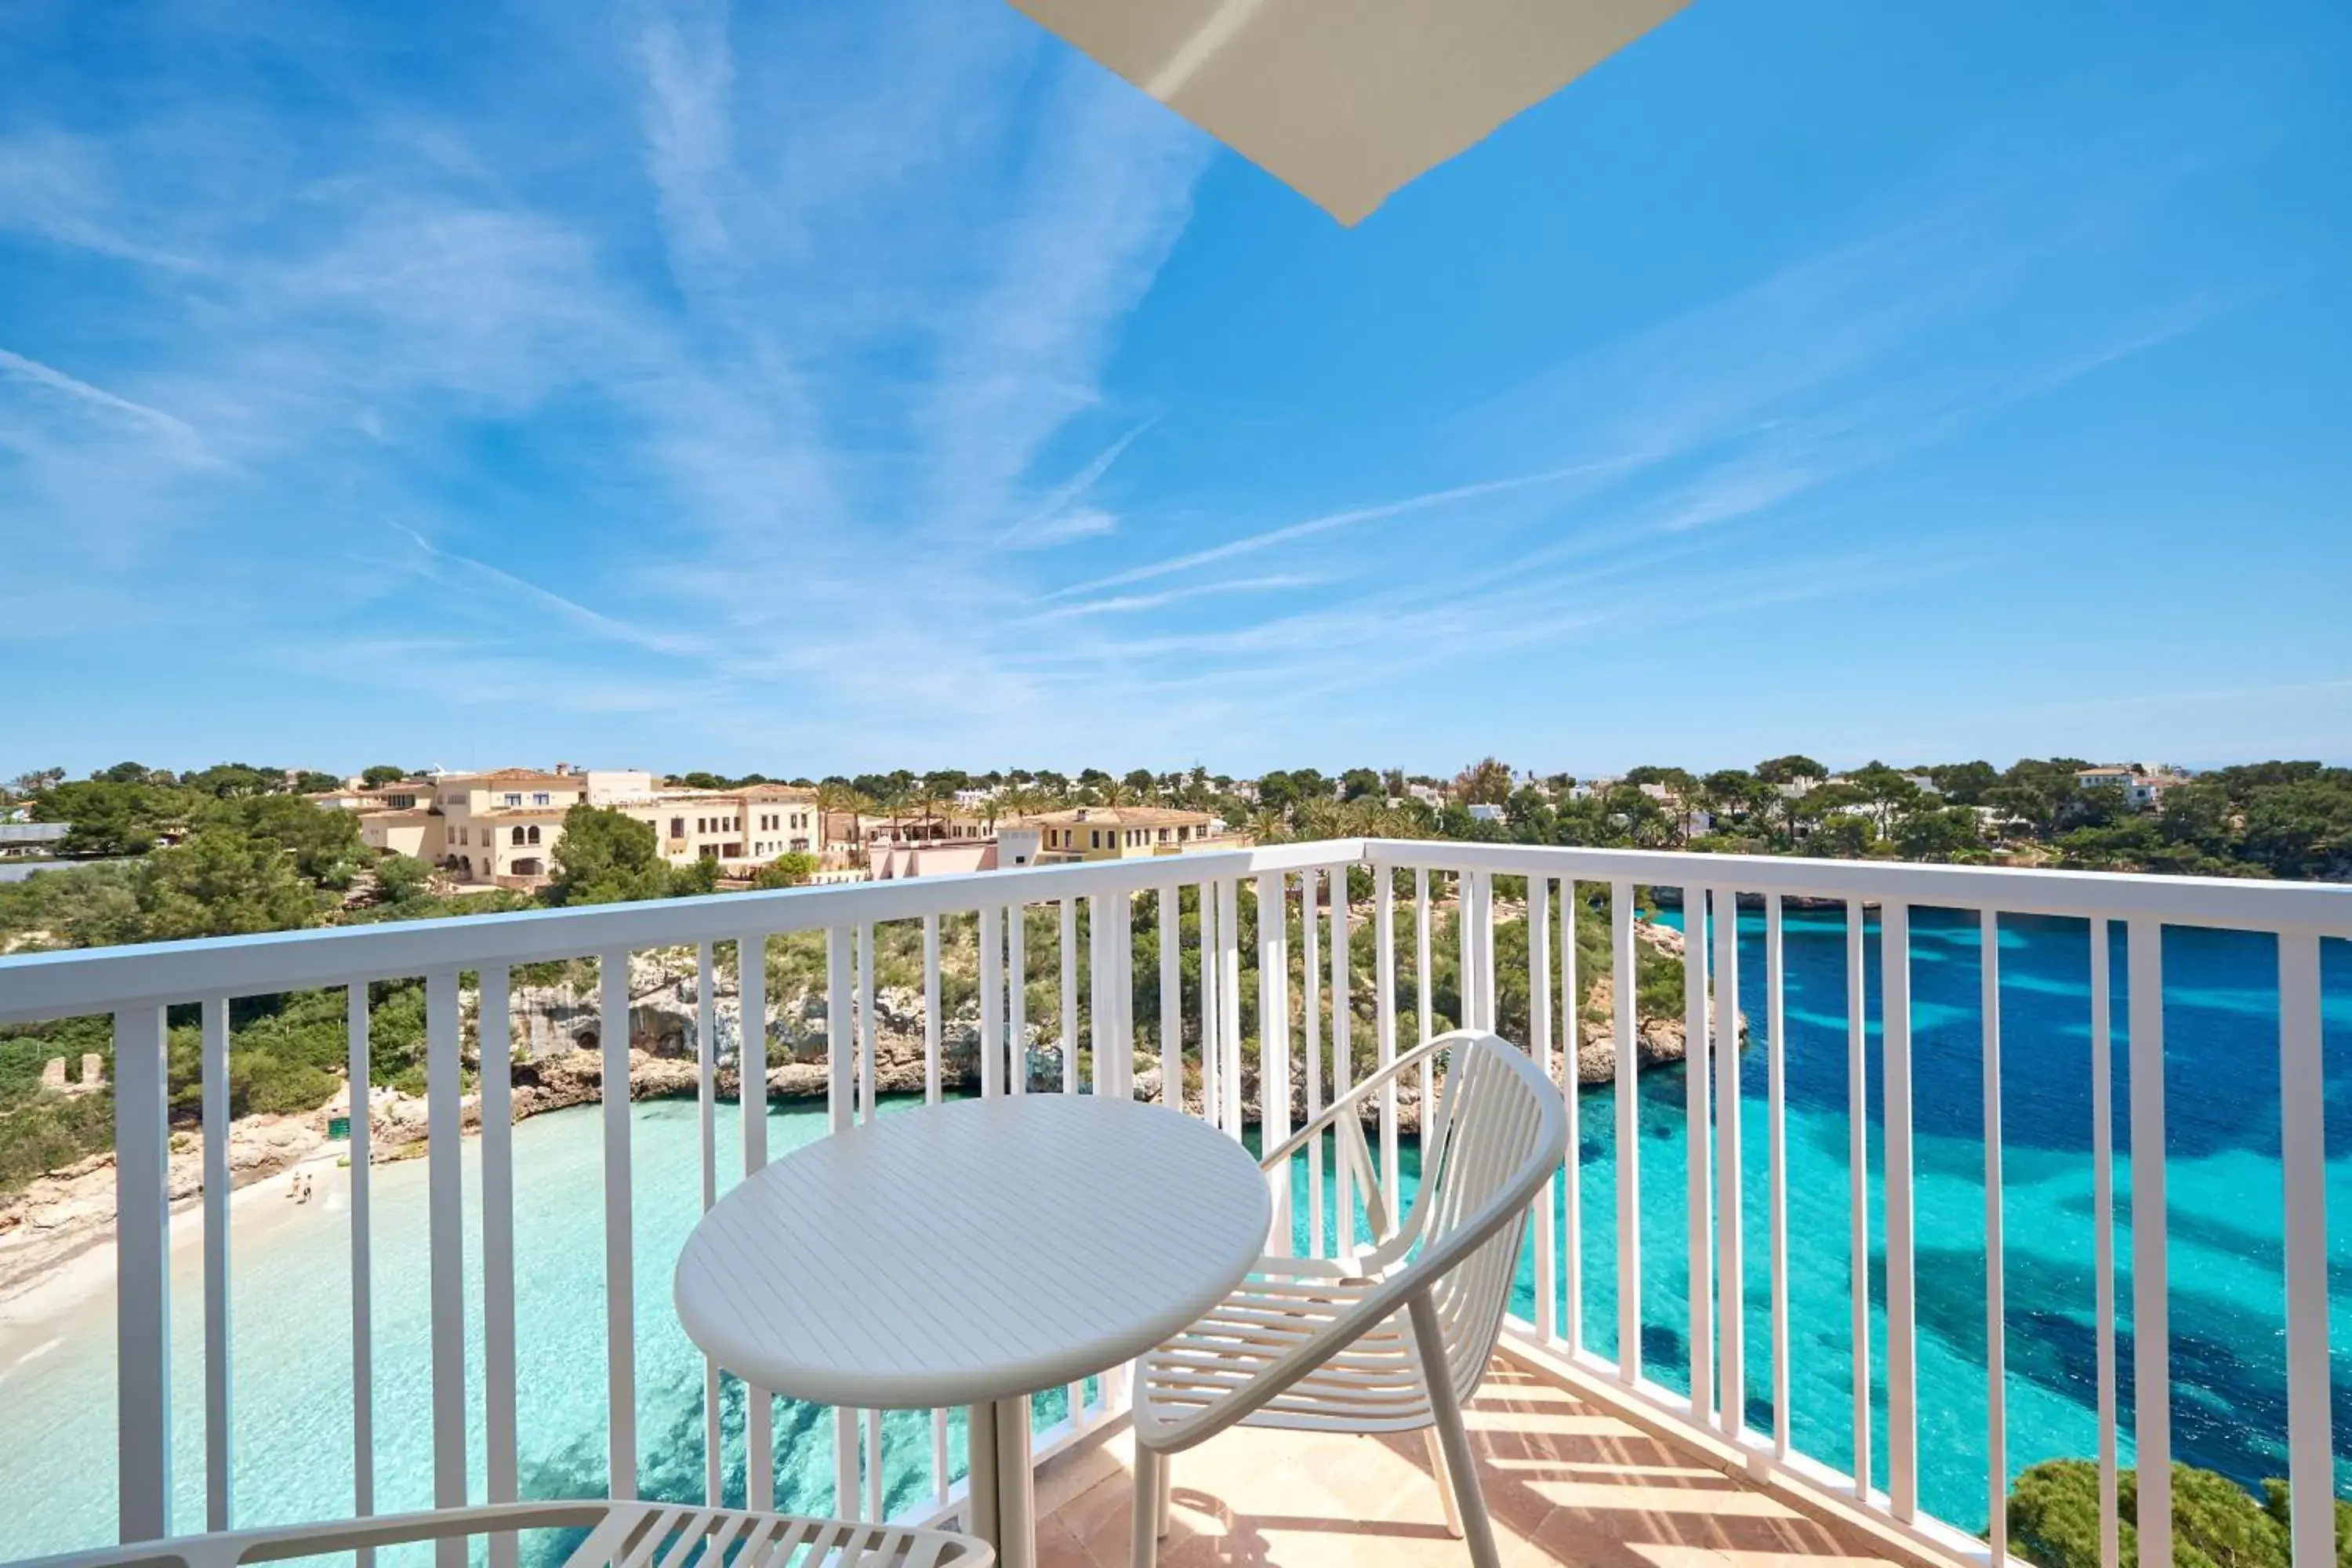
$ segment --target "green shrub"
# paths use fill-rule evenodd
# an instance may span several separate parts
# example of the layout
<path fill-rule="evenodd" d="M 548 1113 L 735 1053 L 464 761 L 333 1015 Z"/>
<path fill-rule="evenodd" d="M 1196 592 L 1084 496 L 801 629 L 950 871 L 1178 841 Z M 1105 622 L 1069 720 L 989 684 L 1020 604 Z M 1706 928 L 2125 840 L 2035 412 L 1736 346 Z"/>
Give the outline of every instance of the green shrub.
<path fill-rule="evenodd" d="M 0 1114 L 0 1196 L 16 1192 L 42 1174 L 111 1147 L 113 1108 L 112 1094 L 106 1092 L 68 1097 L 47 1096 Z"/>
<path fill-rule="evenodd" d="M 2177 1463 L 2171 1468 L 2175 1568 L 2290 1568 L 2286 1482 L 2275 1479 L 2264 1482 L 2265 1499 L 2258 1500 L 2237 1483 L 2211 1471 Z M 2090 1461 L 2069 1459 L 2037 1463 L 2020 1475 L 2011 1490 L 2008 1510 L 2012 1552 L 2042 1568 L 2100 1568 L 2098 1467 Z M 2120 1568 L 2137 1568 L 2137 1471 L 2126 1468 L 2118 1474 Z M 2352 1563 L 2352 1504 L 2336 1500 L 2338 1565 Z"/>

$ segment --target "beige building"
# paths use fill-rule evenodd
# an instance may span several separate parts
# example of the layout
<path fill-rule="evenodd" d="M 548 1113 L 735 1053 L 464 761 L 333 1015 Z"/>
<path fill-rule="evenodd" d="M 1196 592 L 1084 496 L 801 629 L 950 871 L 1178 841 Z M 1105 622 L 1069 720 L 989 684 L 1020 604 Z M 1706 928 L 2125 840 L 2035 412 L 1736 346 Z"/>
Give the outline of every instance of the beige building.
<path fill-rule="evenodd" d="M 1005 866 L 1170 855 L 1201 848 L 1234 847 L 1221 834 L 1219 822 L 1207 813 L 1157 806 L 1084 806 L 999 824 L 1000 863 Z M 1036 835 L 1034 849 L 1028 837 Z"/>
<path fill-rule="evenodd" d="M 673 864 L 687 865 L 698 858 L 715 858 L 729 869 L 762 865 L 786 853 L 820 853 L 818 814 L 814 790 L 765 784 L 730 792 L 649 787 L 640 795 L 592 800 L 592 804 L 606 805 L 655 827 L 661 854 Z"/>
<path fill-rule="evenodd" d="M 362 841 L 372 847 L 422 858 L 470 883 L 530 888 L 548 880 L 566 812 L 580 803 L 614 809 L 654 827 L 660 854 L 674 865 L 714 858 L 728 871 L 746 871 L 791 851 L 814 852 L 820 847 L 814 791 L 771 784 L 727 792 L 666 788 L 644 770 L 576 770 L 561 763 L 551 772 L 515 767 L 472 774 L 444 774 L 372 789 L 347 789 L 314 796 L 324 808 L 357 810 Z"/>

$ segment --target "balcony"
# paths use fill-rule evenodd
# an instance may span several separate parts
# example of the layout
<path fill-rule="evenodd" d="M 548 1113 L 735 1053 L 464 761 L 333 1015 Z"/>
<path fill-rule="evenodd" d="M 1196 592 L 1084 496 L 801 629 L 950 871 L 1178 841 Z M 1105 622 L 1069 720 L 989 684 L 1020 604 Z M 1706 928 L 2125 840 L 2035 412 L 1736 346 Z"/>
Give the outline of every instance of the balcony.
<path fill-rule="evenodd" d="M 111 1329 L 61 1316 L 55 1352 L 0 1359 L 0 1472 L 39 1497 L 27 1552 L 298 1518 L 588 1489 L 944 1520 L 961 1509 L 961 1414 L 758 1409 L 686 1346 L 668 1309 L 669 1264 L 692 1217 L 784 1145 L 893 1106 L 892 1031 L 908 1031 L 921 1095 L 1097 1091 L 1128 1083 L 1244 1140 L 1284 1131 L 1369 1067 L 1454 1023 L 1496 1028 L 1561 1079 L 1576 1150 L 1529 1226 L 1503 1352 L 1472 1415 L 1489 1500 L 1517 1561 L 1676 1565 L 1724 1555 L 1782 1568 L 1800 1557 L 1998 1563 L 2009 1544 L 2006 1484 L 2026 1463 L 2069 1455 L 2100 1467 L 2116 1563 L 2115 1473 L 2137 1465 L 2141 1561 L 2161 1560 L 2169 1533 L 2166 1460 L 2292 1478 L 2297 1563 L 2334 1562 L 2329 1256 L 2325 1103 L 2344 1072 L 2352 888 L 1422 842 L 1343 840 L 877 883 L 0 959 L 0 1023 L 110 1016 L 115 1049 L 116 1201 Z M 422 979 L 423 1160 L 377 1164 L 384 1132 L 354 1117 L 348 1168 L 320 1164 L 300 1321 L 287 1322 L 288 1213 L 230 1193 L 231 1001 L 340 990 L 355 1105 L 375 1079 L 373 984 Z M 1418 1443 L 1237 1431 L 1176 1459 L 1173 1562 L 1457 1562 Z M 1123 1561 L 1125 1381 L 1117 1373 L 1039 1401 L 1035 1439 L 1047 1562 Z M 668 1095 L 516 1123 L 526 965 L 593 960 L 601 1082 Z M 1289 1245 L 1325 1256 L 1366 1220 L 1323 1149 L 1290 1171 Z M 632 1050 L 632 954 L 667 954 L 693 1023 L 682 1051 Z M 1393 1187 L 1412 1189 L 1417 1095 L 1411 1084 L 1379 1101 L 1373 1148 Z M 779 1069 L 824 1086 L 821 1100 L 744 1120 L 723 1092 Z M 167 1097 L 173 1026 L 200 1037 L 199 1110 L 176 1128 Z M 202 1150 L 203 1194 L 172 1211 L 173 1140 Z M 44 1368 L 89 1352 L 114 1375 L 69 1384 Z"/>

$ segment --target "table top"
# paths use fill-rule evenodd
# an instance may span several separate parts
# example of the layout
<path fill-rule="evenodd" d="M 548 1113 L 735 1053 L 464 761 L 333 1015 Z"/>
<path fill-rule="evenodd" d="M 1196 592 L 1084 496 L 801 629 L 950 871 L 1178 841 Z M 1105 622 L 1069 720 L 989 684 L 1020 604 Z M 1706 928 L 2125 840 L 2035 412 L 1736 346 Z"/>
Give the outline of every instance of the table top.
<path fill-rule="evenodd" d="M 1244 1148 L 1204 1123 L 1165 1108 L 1087 1096 L 1037 1094 L 956 1101 L 891 1113 L 795 1151 L 742 1182 L 699 1221 L 679 1257 L 673 1300 L 689 1339 L 723 1369 L 777 1394 L 863 1409 L 983 1404 L 1067 1383 L 1133 1359 L 1195 1321 L 1244 1277 L 1263 1253 L 1272 1219 L 1267 1182 Z"/>

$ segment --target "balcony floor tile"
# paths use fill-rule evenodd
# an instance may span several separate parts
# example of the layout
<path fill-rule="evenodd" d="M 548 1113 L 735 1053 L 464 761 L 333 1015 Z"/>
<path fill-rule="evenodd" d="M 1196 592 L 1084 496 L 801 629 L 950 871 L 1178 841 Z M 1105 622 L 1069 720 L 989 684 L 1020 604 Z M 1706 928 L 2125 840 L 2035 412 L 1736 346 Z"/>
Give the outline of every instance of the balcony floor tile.
<path fill-rule="evenodd" d="M 1745 1484 L 1532 1370 L 1499 1357 L 1470 1414 L 1471 1435 L 1505 1563 L 1520 1568 L 1902 1568 L 1915 1558 L 1891 1550 L 1866 1531 L 1811 1517 L 1775 1493 Z M 1239 1428 L 1174 1458 L 1173 1525 L 1160 1552 L 1166 1568 L 1463 1568 L 1467 1552 L 1448 1535 L 1422 1435 L 1367 1438 Z M 1123 1568 L 1129 1563 L 1130 1479 L 1122 1463 L 1050 1511 L 1040 1528 L 1040 1568 Z"/>

